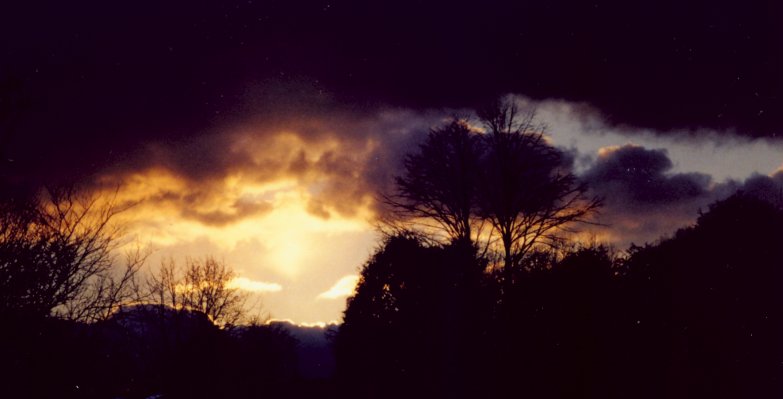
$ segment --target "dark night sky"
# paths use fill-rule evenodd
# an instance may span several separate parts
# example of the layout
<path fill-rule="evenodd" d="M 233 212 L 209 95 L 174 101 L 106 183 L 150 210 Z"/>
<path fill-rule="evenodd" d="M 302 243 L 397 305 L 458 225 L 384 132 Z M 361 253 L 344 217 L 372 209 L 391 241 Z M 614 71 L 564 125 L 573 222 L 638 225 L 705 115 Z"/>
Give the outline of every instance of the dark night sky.
<path fill-rule="evenodd" d="M 45 152 L 41 140 L 57 150 L 88 145 L 118 151 L 146 137 L 186 135 L 258 109 L 279 108 L 280 93 L 325 91 L 341 105 L 362 110 L 387 104 L 412 108 L 472 106 L 499 94 L 515 92 L 537 99 L 556 98 L 589 103 L 602 111 L 612 123 L 654 128 L 661 131 L 679 128 L 733 129 L 747 136 L 775 136 L 782 128 L 783 35 L 781 6 L 775 2 L 665 1 L 647 2 L 605 1 L 583 2 L 570 1 L 449 3 L 330 1 L 300 3 L 281 1 L 176 1 L 90 2 L 31 1 L 5 5 L 0 18 L 0 73 L 5 87 L 3 102 L 18 102 L 21 114 L 7 156 L 25 162 L 32 144 L 36 153 Z M 247 93 L 250 86 L 257 88 L 252 111 L 248 109 Z"/>
<path fill-rule="evenodd" d="M 357 222 L 377 189 L 387 183 L 397 161 L 431 127 L 455 110 L 462 111 L 509 93 L 538 106 L 557 144 L 575 150 L 582 177 L 608 200 L 603 214 L 618 243 L 656 238 L 695 217 L 696 210 L 738 188 L 768 193 L 783 182 L 783 171 L 774 169 L 783 162 L 783 5 L 773 1 L 516 1 L 445 2 L 367 1 L 48 1 L 9 2 L 0 6 L 0 186 L 5 193 L 61 181 L 122 183 L 132 199 L 147 201 L 145 231 L 176 255 L 206 249 L 224 253 L 251 279 L 281 282 L 285 293 L 292 286 L 298 301 L 269 299 L 270 307 L 299 321 L 332 319 L 342 305 L 297 306 L 340 281 L 355 281 L 351 274 L 374 242 L 368 225 Z M 309 226 L 310 241 L 291 247 L 277 247 L 274 238 L 240 226 L 251 219 L 271 229 L 283 229 L 294 216 Z M 321 266 L 304 289 L 288 256 L 319 245 L 333 252 L 351 253 L 350 259 L 310 254 Z M 258 266 L 259 262 L 278 262 L 277 271 Z"/>

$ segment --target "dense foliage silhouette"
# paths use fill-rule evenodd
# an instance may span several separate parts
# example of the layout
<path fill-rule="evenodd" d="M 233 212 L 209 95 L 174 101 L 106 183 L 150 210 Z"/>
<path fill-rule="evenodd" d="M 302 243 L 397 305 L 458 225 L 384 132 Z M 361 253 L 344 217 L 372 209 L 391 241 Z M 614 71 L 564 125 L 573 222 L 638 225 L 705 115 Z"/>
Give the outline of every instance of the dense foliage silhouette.
<path fill-rule="evenodd" d="M 475 252 L 451 246 L 429 246 L 410 236 L 390 237 L 365 266 L 355 296 L 350 299 L 336 342 L 339 375 L 346 390 L 354 392 L 356 397 L 505 397 L 510 394 L 538 398 L 684 398 L 688 397 L 775 398 L 783 393 L 783 296 L 783 211 L 769 203 L 740 193 L 712 205 L 692 226 L 678 231 L 673 237 L 645 247 L 632 246 L 624 255 L 599 245 L 575 246 L 555 251 L 539 251 L 527 258 L 524 268 L 517 270 L 510 291 L 501 296 L 504 278 Z"/>
<path fill-rule="evenodd" d="M 395 236 L 387 239 L 384 245 L 364 267 L 355 297 L 351 298 L 336 340 L 338 374 L 349 382 L 350 391 L 360 397 L 397 397 L 417 389 L 422 394 L 435 394 L 456 395 L 466 387 L 462 385 L 476 378 L 470 373 L 479 369 L 478 352 L 465 349 L 481 341 L 482 329 L 487 326 L 482 319 L 488 316 L 490 310 L 482 289 L 484 264 L 475 257 L 475 249 L 462 241 L 443 247 L 430 247 L 414 236 Z"/>
<path fill-rule="evenodd" d="M 110 320 L 89 324 L 49 318 L 20 320 L 4 320 L 0 348 L 3 359 L 3 384 L 0 390 L 5 397 L 52 398 L 144 398 L 154 395 L 170 398 L 250 398 L 270 396 L 297 397 L 303 383 L 298 383 L 296 339 L 279 326 L 259 324 L 220 330 L 204 313 L 147 305 L 139 305 L 116 313 Z"/>

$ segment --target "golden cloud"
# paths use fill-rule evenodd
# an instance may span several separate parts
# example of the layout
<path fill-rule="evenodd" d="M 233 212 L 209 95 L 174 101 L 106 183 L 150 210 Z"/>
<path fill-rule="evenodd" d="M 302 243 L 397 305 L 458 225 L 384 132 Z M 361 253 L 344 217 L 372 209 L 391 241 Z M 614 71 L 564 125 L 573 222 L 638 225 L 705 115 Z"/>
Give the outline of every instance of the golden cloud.
<path fill-rule="evenodd" d="M 331 299 L 329 300 L 344 298 L 352 295 L 359 281 L 360 277 L 357 275 L 347 275 L 338 280 L 330 289 L 318 295 L 317 299 Z"/>

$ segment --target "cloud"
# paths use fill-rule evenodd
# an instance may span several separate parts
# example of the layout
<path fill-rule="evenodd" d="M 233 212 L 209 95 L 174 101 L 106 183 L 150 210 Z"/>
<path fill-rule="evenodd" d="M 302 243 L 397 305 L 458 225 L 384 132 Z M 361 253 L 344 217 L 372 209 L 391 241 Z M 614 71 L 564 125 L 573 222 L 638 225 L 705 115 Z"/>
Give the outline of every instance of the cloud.
<path fill-rule="evenodd" d="M 756 174 L 745 180 L 739 189 L 750 195 L 763 199 L 779 206 L 783 206 L 783 170 L 779 170 L 770 176 Z"/>
<path fill-rule="evenodd" d="M 238 277 L 231 280 L 227 285 L 230 288 L 237 288 L 241 290 L 258 293 L 269 292 L 279 292 L 284 288 L 279 284 L 275 283 L 271 283 L 251 280 L 245 277 Z"/>
<path fill-rule="evenodd" d="M 470 107 L 504 92 L 524 93 L 535 99 L 565 99 L 575 114 L 589 115 L 584 109 L 600 109 L 608 126 L 637 126 L 667 135 L 680 128 L 701 137 L 704 129 L 744 135 L 773 137 L 781 133 L 781 65 L 779 40 L 781 28 L 768 9 L 749 2 L 718 2 L 706 8 L 692 3 L 649 8 L 619 2 L 597 5 L 565 0 L 546 5 L 541 2 L 503 2 L 485 7 L 468 4 L 416 4 L 416 14 L 405 0 L 387 8 L 382 19 L 373 10 L 334 4 L 326 11 L 320 2 L 303 2 L 297 6 L 233 0 L 195 5 L 181 0 L 160 4 L 140 0 L 121 13 L 97 2 L 65 7 L 57 1 L 46 0 L 34 6 L 19 3 L 0 17 L 0 37 L 16 39 L 0 41 L 3 57 L 0 68 L 18 86 L 17 93 L 0 90 L 0 104 L 18 104 L 4 123 L 9 139 L 3 142 L 3 178 L 12 181 L 80 180 L 147 151 L 150 143 L 178 149 L 157 157 L 158 166 L 198 180 L 213 178 L 238 165 L 259 165 L 242 147 L 231 147 L 222 129 L 252 120 L 276 133 L 282 122 L 324 120 L 331 114 L 353 115 L 352 120 L 371 117 L 389 109 L 408 109 L 421 114 L 429 109 Z M 349 124 L 332 124 L 335 136 L 353 135 Z M 324 126 L 297 129 L 301 137 L 317 137 Z M 476 29 L 450 29 L 454 26 L 472 26 Z"/>
<path fill-rule="evenodd" d="M 255 202 L 247 200 L 239 199 L 230 206 L 230 211 L 219 210 L 201 211 L 185 206 L 182 210 L 181 215 L 186 218 L 196 220 L 204 224 L 215 226 L 222 226 L 250 217 L 252 217 L 266 213 L 272 210 L 273 206 L 268 202 Z"/>
<path fill-rule="evenodd" d="M 360 277 L 356 275 L 349 275 L 343 277 L 339 280 L 328 290 L 318 295 L 317 299 L 328 299 L 330 300 L 344 298 L 353 294 L 356 286 L 358 284 Z"/>
<path fill-rule="evenodd" d="M 213 226 L 224 226 L 266 214 L 276 209 L 275 196 L 282 192 L 299 192 L 307 202 L 305 207 L 312 215 L 325 219 L 335 216 L 346 218 L 361 217 L 378 210 L 375 200 L 379 191 L 388 190 L 403 156 L 433 126 L 440 124 L 446 116 L 444 111 L 423 112 L 389 109 L 370 115 L 360 115 L 350 112 L 339 112 L 335 109 L 327 115 L 319 111 L 289 119 L 279 115 L 275 121 L 249 119 L 216 132 L 196 135 L 185 141 L 153 140 L 142 145 L 132 154 L 98 173 L 98 188 L 112 191 L 119 182 L 128 202 L 141 202 L 151 206 L 176 209 L 180 217 Z M 286 186 L 273 188 L 284 181 Z"/>
<path fill-rule="evenodd" d="M 672 173 L 673 165 L 665 149 L 648 149 L 637 145 L 627 144 L 622 146 L 605 147 L 599 150 L 596 158 L 579 177 L 588 184 L 592 193 L 604 198 L 604 205 L 597 222 L 604 223 L 605 227 L 595 227 L 591 231 L 602 239 L 624 247 L 631 243 L 641 244 L 655 240 L 695 221 L 699 210 L 705 210 L 712 203 L 740 191 L 776 203 L 783 205 L 783 171 L 778 171 L 769 176 L 756 173 L 742 181 L 730 179 L 720 183 L 714 183 L 710 175 L 699 173 Z"/>
<path fill-rule="evenodd" d="M 664 149 L 648 149 L 634 145 L 627 145 L 601 148 L 592 165 L 581 175 L 581 179 L 587 183 L 592 193 L 604 199 L 604 205 L 597 220 L 605 227 L 596 227 L 591 230 L 601 238 L 623 247 L 632 242 L 639 244 L 657 239 L 663 234 L 672 232 L 695 218 L 697 210 L 708 203 L 712 197 L 710 191 L 711 178 L 707 175 L 694 173 L 671 173 L 672 163 Z"/>
<path fill-rule="evenodd" d="M 709 190 L 711 176 L 700 173 L 669 173 L 673 166 L 665 149 L 647 149 L 635 145 L 628 144 L 621 146 L 605 147 L 600 150 L 597 159 L 591 168 L 582 174 L 582 177 L 596 193 L 602 196 L 610 203 L 635 209 L 664 204 L 686 201 L 705 196 Z"/>

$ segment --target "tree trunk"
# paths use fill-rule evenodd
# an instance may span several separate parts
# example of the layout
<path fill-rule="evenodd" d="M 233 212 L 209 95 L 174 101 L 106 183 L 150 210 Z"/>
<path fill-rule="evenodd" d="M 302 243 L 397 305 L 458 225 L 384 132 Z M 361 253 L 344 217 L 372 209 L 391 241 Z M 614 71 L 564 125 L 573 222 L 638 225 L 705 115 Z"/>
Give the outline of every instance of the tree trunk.
<path fill-rule="evenodd" d="M 504 259 L 503 282 L 503 287 L 504 295 L 507 295 L 509 292 L 513 282 L 513 269 L 512 248 L 512 244 L 511 235 L 507 233 L 502 234 L 502 239 L 504 247 Z"/>

